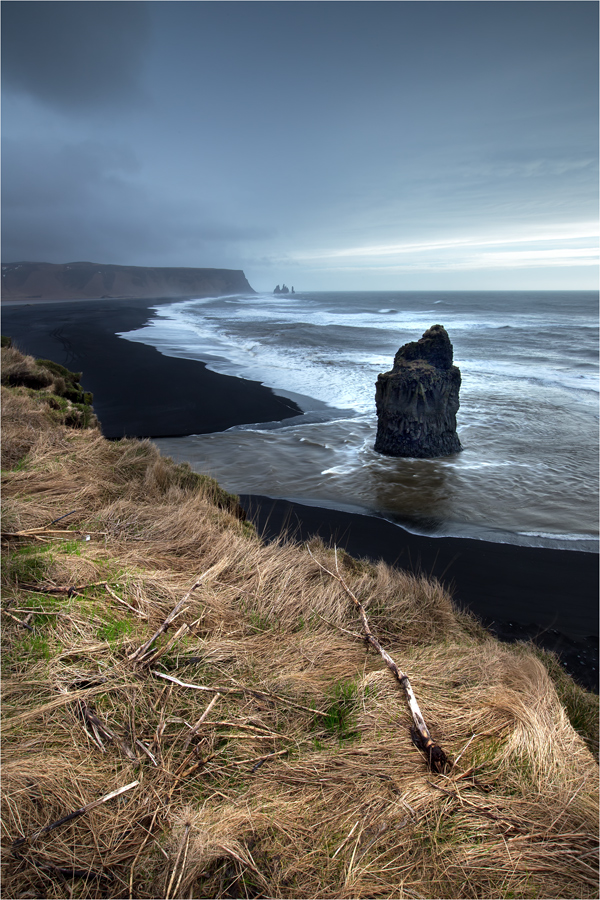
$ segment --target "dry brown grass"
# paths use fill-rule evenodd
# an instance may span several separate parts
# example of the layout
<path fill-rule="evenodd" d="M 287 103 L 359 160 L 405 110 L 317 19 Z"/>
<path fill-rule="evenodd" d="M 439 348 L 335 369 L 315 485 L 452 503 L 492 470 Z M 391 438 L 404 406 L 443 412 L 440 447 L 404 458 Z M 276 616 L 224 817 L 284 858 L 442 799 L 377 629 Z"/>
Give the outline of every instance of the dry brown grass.
<path fill-rule="evenodd" d="M 10 390 L 5 405 L 4 540 L 3 595 L 3 892 L 6 897 L 69 897 L 576 898 L 597 897 L 597 765 L 583 740 L 571 725 L 544 664 L 526 648 L 501 645 L 455 609 L 440 586 L 381 565 L 374 566 L 340 555 L 343 576 L 367 610 L 374 633 L 409 675 L 432 735 L 457 762 L 448 776 L 431 775 L 409 737 L 409 711 L 381 659 L 365 649 L 356 612 L 339 584 L 322 572 L 303 547 L 284 542 L 265 546 L 238 514 L 236 502 L 213 483 L 161 457 L 150 442 L 107 442 L 95 431 L 78 431 L 51 422 L 32 396 Z M 203 573 L 207 573 L 168 632 L 158 638 L 155 659 L 148 664 L 129 660 Z M 12 842 L 137 779 L 139 784 L 118 798 L 13 849 Z M 83 710 L 93 711 L 115 738 L 93 728 Z M 313 541 L 314 557 L 331 564 L 332 551 Z M 197 688 L 185 687 L 160 677 L 160 673 Z"/>

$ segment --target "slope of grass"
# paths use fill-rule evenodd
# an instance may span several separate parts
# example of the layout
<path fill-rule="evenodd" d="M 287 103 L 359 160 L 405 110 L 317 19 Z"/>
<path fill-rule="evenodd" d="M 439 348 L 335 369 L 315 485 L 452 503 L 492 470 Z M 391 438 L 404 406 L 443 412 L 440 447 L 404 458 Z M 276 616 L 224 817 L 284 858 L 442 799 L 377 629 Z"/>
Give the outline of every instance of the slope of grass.
<path fill-rule="evenodd" d="M 402 696 L 381 659 L 365 648 L 355 610 L 339 584 L 323 573 L 304 547 L 286 541 L 264 546 L 243 518 L 236 500 L 212 482 L 165 458 L 147 441 L 106 442 L 96 429 L 70 428 L 23 388 L 4 388 L 3 499 L 3 697 L 2 712 L 3 890 L 6 897 L 559 898 L 597 897 L 597 764 L 560 699 L 582 710 L 579 729 L 588 734 L 589 708 L 561 671 L 558 695 L 551 661 L 522 646 L 501 645 L 455 608 L 439 584 L 338 555 L 345 580 L 367 609 L 373 632 L 410 677 L 431 732 L 456 763 L 446 775 L 431 775 L 409 735 L 411 721 Z M 44 833 L 36 831 L 131 783 L 128 791 Z M 333 552 L 315 540 L 312 554 L 330 567 Z M 163 622 L 189 592 L 172 624 L 148 644 Z"/>

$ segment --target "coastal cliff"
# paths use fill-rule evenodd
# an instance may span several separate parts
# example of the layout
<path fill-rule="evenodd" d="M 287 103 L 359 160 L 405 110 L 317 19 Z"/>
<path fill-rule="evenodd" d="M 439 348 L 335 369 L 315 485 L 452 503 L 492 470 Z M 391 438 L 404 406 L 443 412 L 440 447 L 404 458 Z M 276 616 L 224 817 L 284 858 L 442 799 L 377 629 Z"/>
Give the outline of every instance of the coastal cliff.
<path fill-rule="evenodd" d="M 2 263 L 2 300 L 41 300 L 167 298 L 187 298 L 244 293 L 254 293 L 242 270 L 217 269 L 211 268 L 145 267 L 97 264 L 89 262 L 78 262 L 62 264 L 31 262 Z"/>

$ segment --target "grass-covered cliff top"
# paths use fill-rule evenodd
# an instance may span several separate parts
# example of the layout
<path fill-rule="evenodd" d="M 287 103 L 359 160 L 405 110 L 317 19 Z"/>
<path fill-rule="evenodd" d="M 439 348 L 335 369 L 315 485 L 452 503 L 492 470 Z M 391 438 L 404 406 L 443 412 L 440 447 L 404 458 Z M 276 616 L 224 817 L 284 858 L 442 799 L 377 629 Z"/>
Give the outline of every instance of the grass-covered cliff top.
<path fill-rule="evenodd" d="M 232 497 L 210 480 L 161 456 L 149 441 L 107 442 L 96 428 L 56 406 L 56 384 L 3 387 L 3 632 L 3 891 L 5 897 L 565 898 L 597 897 L 597 765 L 592 752 L 598 700 L 575 685 L 551 657 L 496 642 L 469 618 L 458 614 L 439 585 L 338 554 L 339 572 L 366 610 L 373 633 L 409 677 L 432 736 L 456 762 L 446 774 L 433 774 L 410 739 L 411 719 L 403 696 L 380 656 L 365 647 L 360 619 L 344 587 L 318 566 L 335 569 L 334 552 L 315 541 L 309 546 L 262 543 Z M 19 362 L 10 348 L 6 365 Z"/>

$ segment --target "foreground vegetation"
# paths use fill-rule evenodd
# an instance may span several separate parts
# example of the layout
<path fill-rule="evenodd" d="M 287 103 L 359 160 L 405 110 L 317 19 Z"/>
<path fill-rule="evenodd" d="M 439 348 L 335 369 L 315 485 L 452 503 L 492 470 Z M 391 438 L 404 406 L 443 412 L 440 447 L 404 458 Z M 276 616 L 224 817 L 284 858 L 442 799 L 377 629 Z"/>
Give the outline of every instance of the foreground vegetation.
<path fill-rule="evenodd" d="M 264 546 L 232 497 L 211 480 L 163 458 L 149 441 L 107 442 L 89 420 L 57 407 L 53 385 L 21 386 L 3 388 L 3 703 L 2 707 L 3 891 L 4 897 L 567 898 L 597 897 L 597 765 L 594 757 L 597 699 L 576 686 L 552 659 L 524 646 L 501 645 L 466 616 L 457 613 L 439 584 L 338 554 L 339 571 L 369 615 L 370 628 L 410 678 L 433 737 L 455 762 L 445 774 L 433 774 L 412 742 L 405 700 L 381 658 L 365 646 L 357 612 L 342 585 L 318 566 L 335 567 L 334 551 L 313 540 L 310 549 L 287 541 Z"/>

